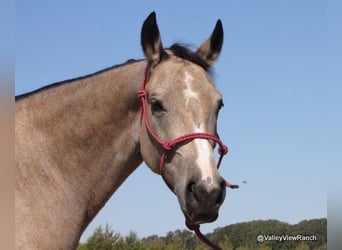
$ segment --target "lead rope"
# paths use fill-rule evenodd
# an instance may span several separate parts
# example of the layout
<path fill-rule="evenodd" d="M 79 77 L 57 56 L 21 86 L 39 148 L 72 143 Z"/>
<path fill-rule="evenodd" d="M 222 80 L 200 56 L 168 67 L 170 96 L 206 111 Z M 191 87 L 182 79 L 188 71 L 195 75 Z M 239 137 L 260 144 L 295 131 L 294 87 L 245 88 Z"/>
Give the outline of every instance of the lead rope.
<path fill-rule="evenodd" d="M 193 224 L 187 220 L 186 219 L 185 223 L 189 230 L 194 231 L 196 235 L 199 239 L 210 247 L 214 250 L 222 250 L 222 248 L 221 248 L 212 242 L 201 233 L 200 229 L 200 225 L 196 224 Z"/>
<path fill-rule="evenodd" d="M 205 133 L 192 133 L 187 135 L 181 136 L 173 140 L 169 141 L 163 141 L 155 134 L 150 125 L 148 119 L 145 99 L 146 93 L 145 87 L 146 87 L 149 65 L 147 65 L 145 69 L 143 82 L 141 88 L 138 92 L 138 97 L 140 98 L 141 106 L 141 122 L 144 122 L 146 128 L 151 137 L 164 149 L 164 151 L 161 156 L 160 165 L 160 172 L 163 179 L 170 189 L 172 189 L 167 181 L 164 176 L 164 169 L 163 169 L 167 155 L 171 151 L 175 149 L 178 144 L 194 139 L 205 139 L 212 140 L 219 144 L 218 152 L 220 155 L 217 165 L 218 169 L 222 161 L 224 155 L 228 153 L 228 147 L 222 143 L 222 142 L 218 137 L 211 134 Z M 192 224 L 190 221 L 186 220 L 185 223 L 189 230 L 194 231 L 198 238 L 214 250 L 222 250 L 220 247 L 213 243 L 201 233 L 199 224 Z M 226 181 L 225 180 L 225 185 L 233 190 L 240 187 L 237 185 L 233 185 Z"/>

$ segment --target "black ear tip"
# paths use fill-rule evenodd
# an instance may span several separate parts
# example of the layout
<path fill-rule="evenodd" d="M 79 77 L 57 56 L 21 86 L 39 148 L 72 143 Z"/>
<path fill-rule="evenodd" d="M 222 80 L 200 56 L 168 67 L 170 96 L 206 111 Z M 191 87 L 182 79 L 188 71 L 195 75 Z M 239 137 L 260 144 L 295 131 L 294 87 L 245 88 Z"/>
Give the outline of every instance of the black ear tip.
<path fill-rule="evenodd" d="M 222 21 L 219 19 L 218 18 L 215 28 L 215 30 L 221 30 L 223 33 L 223 28 Z"/>
<path fill-rule="evenodd" d="M 145 27 L 150 27 L 155 26 L 157 21 L 156 20 L 156 14 L 153 10 L 153 12 L 151 12 L 147 18 L 145 20 L 143 24 L 143 29 L 147 28 Z"/>
<path fill-rule="evenodd" d="M 148 36 L 146 37 L 154 36 L 152 37 L 159 36 L 159 31 L 157 25 L 156 14 L 153 10 L 145 20 L 143 23 L 142 30 L 142 34 L 141 32 L 142 36 L 144 34 Z"/>
<path fill-rule="evenodd" d="M 221 50 L 223 42 L 223 37 L 224 35 L 222 23 L 220 19 L 218 19 L 213 32 L 211 36 L 211 41 L 210 46 L 212 50 L 218 52 Z"/>
<path fill-rule="evenodd" d="M 222 23 L 220 19 L 218 19 L 213 32 L 213 38 L 214 40 L 218 39 L 219 41 L 217 42 L 222 43 L 223 41 L 223 27 Z"/>
<path fill-rule="evenodd" d="M 156 20 L 156 14 L 154 10 L 153 13 L 152 11 L 146 19 L 147 20 Z"/>

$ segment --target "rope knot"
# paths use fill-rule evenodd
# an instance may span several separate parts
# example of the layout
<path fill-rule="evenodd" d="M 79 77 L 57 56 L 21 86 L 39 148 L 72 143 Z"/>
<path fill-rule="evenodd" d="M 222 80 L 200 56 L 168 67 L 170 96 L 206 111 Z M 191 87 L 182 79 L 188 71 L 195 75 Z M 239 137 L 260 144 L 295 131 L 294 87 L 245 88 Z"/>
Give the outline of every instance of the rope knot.
<path fill-rule="evenodd" d="M 171 149 L 173 148 L 171 143 L 169 142 L 166 142 L 162 143 L 163 148 L 167 151 L 173 150 Z"/>
<path fill-rule="evenodd" d="M 198 224 L 194 224 L 187 220 L 186 219 L 185 223 L 189 230 L 194 231 L 199 229 L 200 227 L 200 225 Z"/>
<path fill-rule="evenodd" d="M 224 155 L 228 153 L 228 147 L 225 145 L 221 145 L 218 150 L 218 151 L 220 155 Z"/>
<path fill-rule="evenodd" d="M 138 91 L 138 97 L 140 98 L 145 97 L 146 93 L 147 92 L 143 89 L 142 89 Z"/>

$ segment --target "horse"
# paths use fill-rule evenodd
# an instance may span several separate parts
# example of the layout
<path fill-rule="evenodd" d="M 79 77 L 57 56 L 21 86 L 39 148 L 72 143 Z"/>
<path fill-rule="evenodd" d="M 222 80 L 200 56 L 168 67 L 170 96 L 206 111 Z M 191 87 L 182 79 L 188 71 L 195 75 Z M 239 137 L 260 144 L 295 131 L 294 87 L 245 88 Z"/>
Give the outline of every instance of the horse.
<path fill-rule="evenodd" d="M 219 56 L 223 42 L 223 25 L 219 19 L 211 34 L 195 52 L 183 45 L 175 44 L 168 48 L 163 47 L 156 19 L 156 15 L 153 11 L 144 21 L 141 31 L 141 45 L 145 58 L 141 60 L 130 60 L 123 64 L 114 66 L 86 76 L 56 83 L 16 97 L 15 124 L 15 249 L 75 249 L 83 231 L 113 194 L 131 173 L 144 161 L 153 172 L 161 175 L 172 192 L 176 195 L 181 209 L 189 225 L 198 225 L 216 220 L 219 209 L 225 198 L 226 190 L 225 181 L 219 174 L 215 160 L 214 146 L 218 144 L 223 156 L 227 150 L 218 137 L 216 129 L 219 110 L 223 105 L 222 96 L 216 88 L 211 75 L 212 67 Z"/>

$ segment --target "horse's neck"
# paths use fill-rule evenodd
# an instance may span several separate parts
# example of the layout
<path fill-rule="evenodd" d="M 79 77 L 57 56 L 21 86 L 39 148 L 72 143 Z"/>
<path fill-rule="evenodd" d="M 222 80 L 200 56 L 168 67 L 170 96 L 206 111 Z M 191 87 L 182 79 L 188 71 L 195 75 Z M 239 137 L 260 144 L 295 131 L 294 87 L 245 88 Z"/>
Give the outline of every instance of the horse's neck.
<path fill-rule="evenodd" d="M 55 160 L 65 178 L 75 177 L 74 188 L 78 189 L 77 193 L 85 195 L 88 202 L 88 216 L 92 219 L 98 211 L 127 177 L 141 162 L 139 143 L 139 133 L 140 121 L 139 112 L 140 108 L 137 93 L 143 76 L 142 63 L 137 63 L 109 71 L 78 82 L 79 86 L 86 85 L 77 92 L 71 93 L 62 106 L 58 107 L 52 119 L 50 131 L 46 134 L 50 135 L 51 145 L 57 154 Z M 60 102 L 58 97 L 56 102 Z"/>
<path fill-rule="evenodd" d="M 31 170 L 21 167 L 21 171 L 37 171 L 32 176 L 45 179 L 36 180 L 39 185 L 46 184 L 40 188 L 54 190 L 54 195 L 65 211 L 61 211 L 65 217 L 70 210 L 69 219 L 76 218 L 82 213 L 80 231 L 90 222 L 105 203 L 125 179 L 142 161 L 139 146 L 139 129 L 140 125 L 138 91 L 143 74 L 144 62 L 136 62 L 69 83 L 46 90 L 18 102 L 17 107 L 16 129 L 22 138 L 17 137 L 17 151 L 21 151 L 21 147 L 28 149 L 28 152 L 21 152 L 26 156 L 17 156 L 19 162 L 30 159 L 25 165 L 29 165 Z M 22 174 L 27 176 L 27 172 Z"/>

